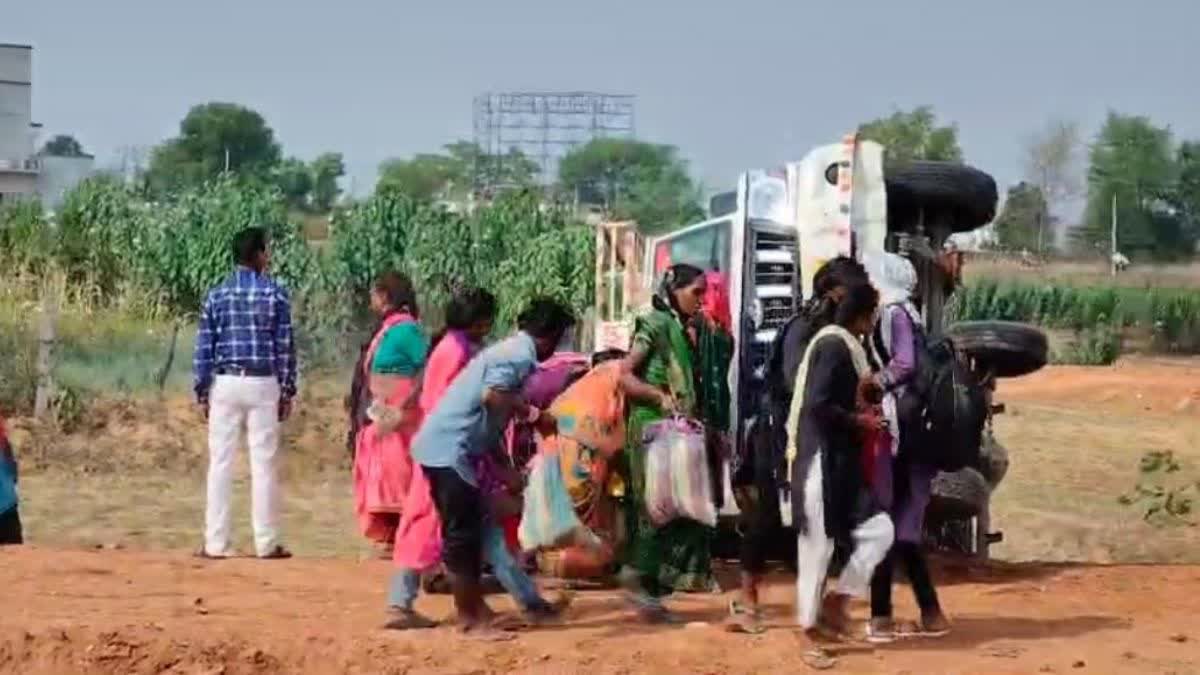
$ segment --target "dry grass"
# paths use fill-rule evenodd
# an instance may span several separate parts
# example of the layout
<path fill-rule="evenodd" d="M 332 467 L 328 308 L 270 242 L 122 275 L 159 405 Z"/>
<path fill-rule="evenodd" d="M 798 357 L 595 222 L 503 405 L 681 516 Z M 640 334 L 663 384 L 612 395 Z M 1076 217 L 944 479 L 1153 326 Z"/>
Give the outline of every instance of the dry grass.
<path fill-rule="evenodd" d="M 1115 284 L 1106 261 L 1082 262 L 1053 262 L 1035 267 L 1025 266 L 1016 261 L 978 257 L 970 260 L 965 267 L 964 273 L 967 282 L 978 280 L 1016 280 L 1068 284 L 1078 286 L 1111 286 Z M 1120 274 L 1116 279 L 1115 285 L 1133 288 L 1200 288 L 1200 263 L 1175 265 L 1135 265 Z"/>

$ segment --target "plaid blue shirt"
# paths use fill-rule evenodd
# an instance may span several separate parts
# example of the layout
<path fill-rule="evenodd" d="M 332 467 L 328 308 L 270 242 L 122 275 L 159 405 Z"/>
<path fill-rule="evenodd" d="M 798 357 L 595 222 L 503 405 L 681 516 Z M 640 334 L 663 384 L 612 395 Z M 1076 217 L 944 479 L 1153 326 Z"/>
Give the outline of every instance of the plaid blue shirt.
<path fill-rule="evenodd" d="M 289 299 L 286 291 L 267 277 L 240 265 L 226 281 L 210 290 L 205 300 L 200 318 L 193 363 L 195 393 L 199 402 L 207 401 L 216 369 L 223 367 L 233 367 L 274 373 L 280 382 L 282 399 L 290 399 L 296 394 L 297 366 Z"/>

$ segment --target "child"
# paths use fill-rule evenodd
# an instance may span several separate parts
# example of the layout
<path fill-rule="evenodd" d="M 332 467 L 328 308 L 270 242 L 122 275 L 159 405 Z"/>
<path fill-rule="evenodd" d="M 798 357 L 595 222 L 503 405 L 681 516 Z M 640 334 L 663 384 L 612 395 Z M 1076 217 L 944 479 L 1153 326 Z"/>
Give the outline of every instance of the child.
<path fill-rule="evenodd" d="M 14 454 L 8 439 L 4 422 L 4 418 L 0 415 L 0 545 L 14 545 L 23 543 L 22 525 L 19 516 L 16 486 L 18 478 L 18 470 Z"/>

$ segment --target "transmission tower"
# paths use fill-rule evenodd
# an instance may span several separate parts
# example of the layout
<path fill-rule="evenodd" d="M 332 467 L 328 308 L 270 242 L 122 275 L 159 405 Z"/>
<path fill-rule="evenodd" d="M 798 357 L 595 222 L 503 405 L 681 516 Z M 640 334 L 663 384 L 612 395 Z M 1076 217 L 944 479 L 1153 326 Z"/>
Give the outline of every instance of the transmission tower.
<path fill-rule="evenodd" d="M 475 171 L 477 190 L 487 191 L 503 186 L 503 165 L 514 149 L 538 165 L 540 181 L 548 186 L 556 181 L 560 159 L 572 148 L 598 138 L 634 138 L 635 96 L 582 92 L 541 93 L 537 92 L 482 93 L 474 99 L 474 125 L 475 141 L 484 153 L 481 160 L 490 164 Z"/>

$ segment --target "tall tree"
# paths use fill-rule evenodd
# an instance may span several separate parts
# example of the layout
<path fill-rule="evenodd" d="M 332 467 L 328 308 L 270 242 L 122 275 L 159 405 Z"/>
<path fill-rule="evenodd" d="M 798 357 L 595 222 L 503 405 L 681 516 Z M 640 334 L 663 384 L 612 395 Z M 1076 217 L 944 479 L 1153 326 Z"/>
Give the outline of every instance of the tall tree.
<path fill-rule="evenodd" d="M 1156 255 L 1163 252 L 1156 232 L 1164 227 L 1157 216 L 1166 206 L 1166 199 L 1175 179 L 1175 166 L 1170 128 L 1155 126 L 1147 117 L 1110 113 L 1089 151 L 1090 166 L 1087 179 L 1088 201 L 1085 226 L 1076 234 L 1077 244 L 1085 250 L 1111 254 L 1110 231 L 1115 200 L 1118 238 L 1117 251 L 1127 255 L 1140 254 Z"/>
<path fill-rule="evenodd" d="M 1082 173 L 1079 163 L 1082 144 L 1078 125 L 1074 122 L 1057 119 L 1051 121 L 1041 130 L 1031 136 L 1027 141 L 1024 171 L 1026 181 L 1038 186 L 1050 210 L 1079 195 L 1082 189 Z M 1036 250 L 1040 252 L 1047 248 L 1055 247 L 1063 242 L 1063 233 L 1051 230 L 1049 219 L 1039 223 Z"/>
<path fill-rule="evenodd" d="M 149 174 L 150 181 L 156 188 L 167 189 L 211 179 L 226 171 L 247 177 L 266 178 L 281 159 L 281 150 L 272 130 L 260 114 L 246 107 L 231 103 L 216 102 L 194 106 L 181 122 L 179 135 L 158 146 L 153 153 Z"/>
<path fill-rule="evenodd" d="M 515 187 L 525 187 L 534 184 L 539 171 L 539 165 L 515 148 L 500 157 L 487 155 L 478 144 L 468 141 L 458 141 L 444 146 L 445 154 L 419 154 L 409 159 L 390 159 L 381 164 L 377 189 L 396 190 L 420 199 L 464 197 L 479 185 Z"/>
<path fill-rule="evenodd" d="M 79 141 L 71 135 L 60 134 L 53 137 L 44 144 L 40 153 L 47 156 L 77 158 L 88 156 Z"/>
<path fill-rule="evenodd" d="M 646 232 L 659 232 L 683 226 L 703 215 L 698 187 L 688 173 L 686 162 L 680 158 L 673 146 L 618 139 L 596 139 L 571 151 L 560 161 L 559 180 L 562 186 L 580 196 L 582 200 L 603 204 L 613 217 L 634 219 Z"/>
<path fill-rule="evenodd" d="M 510 148 L 505 154 L 496 156 L 486 154 L 478 144 L 470 141 L 460 141 L 443 146 L 447 155 L 461 172 L 457 180 L 462 181 L 464 189 L 482 185 L 514 187 L 524 187 L 532 185 L 537 179 L 540 169 L 537 163 L 515 148 Z"/>
<path fill-rule="evenodd" d="M 327 212 L 331 210 L 341 192 L 338 179 L 345 175 L 345 168 L 342 153 L 329 152 L 318 156 L 313 162 L 311 168 L 312 196 L 312 206 L 320 212 Z"/>
<path fill-rule="evenodd" d="M 889 116 L 869 121 L 859 126 L 859 137 L 878 142 L 885 147 L 886 157 L 889 162 L 900 163 L 922 160 L 962 162 L 963 156 L 958 141 L 957 126 L 953 124 L 940 126 L 931 106 L 924 105 L 907 112 L 897 110 Z"/>
<path fill-rule="evenodd" d="M 280 190 L 291 208 L 302 209 L 308 207 L 310 196 L 313 190 L 313 177 L 307 165 L 300 159 L 293 157 L 289 157 L 276 166 L 273 172 L 274 183 Z"/>
<path fill-rule="evenodd" d="M 1036 251 L 1043 226 L 1048 223 L 1050 216 L 1047 202 L 1039 186 L 1021 181 L 1009 189 L 1004 205 L 994 224 L 997 245 L 1002 249 L 1013 251 Z"/>
<path fill-rule="evenodd" d="M 427 200 L 445 196 L 446 189 L 451 186 L 460 173 L 450 158 L 442 155 L 434 154 L 420 154 L 408 159 L 395 159 L 387 160 L 381 164 L 376 189 L 380 191 L 395 191 L 419 200 Z"/>

